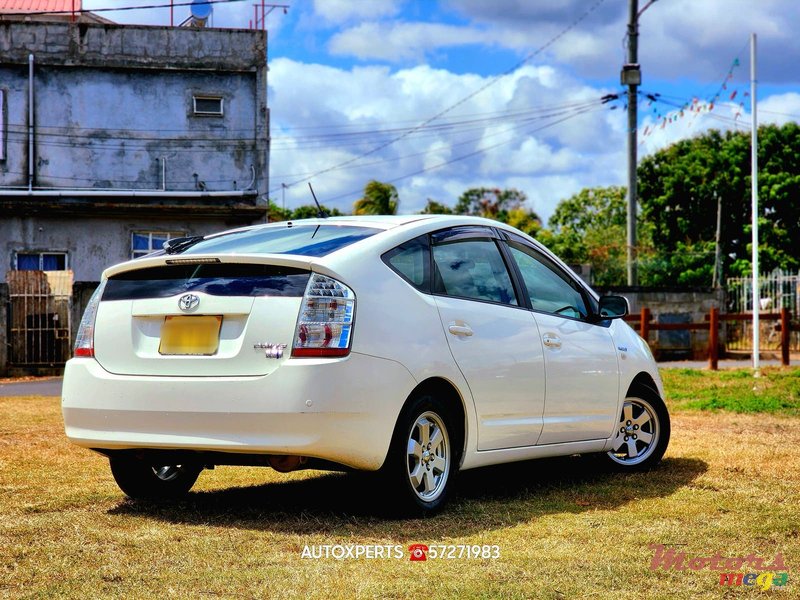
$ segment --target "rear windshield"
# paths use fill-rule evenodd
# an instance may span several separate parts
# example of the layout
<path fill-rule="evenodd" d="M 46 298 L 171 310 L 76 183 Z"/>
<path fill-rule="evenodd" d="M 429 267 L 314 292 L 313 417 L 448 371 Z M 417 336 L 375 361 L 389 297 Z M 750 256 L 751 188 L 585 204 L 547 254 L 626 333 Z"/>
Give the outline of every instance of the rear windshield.
<path fill-rule="evenodd" d="M 185 250 L 177 252 L 183 254 L 233 254 L 260 253 L 293 254 L 317 257 L 323 256 L 380 232 L 380 229 L 354 226 L 320 224 L 318 225 L 297 225 L 249 230 L 226 234 L 203 240 L 189 246 Z"/>
<path fill-rule="evenodd" d="M 202 292 L 215 296 L 279 296 L 298 297 L 303 295 L 311 272 L 301 269 L 271 265 L 222 263 L 214 264 L 162 266 L 124 272 L 108 278 L 102 300 L 128 300 L 169 297 L 187 292 Z"/>

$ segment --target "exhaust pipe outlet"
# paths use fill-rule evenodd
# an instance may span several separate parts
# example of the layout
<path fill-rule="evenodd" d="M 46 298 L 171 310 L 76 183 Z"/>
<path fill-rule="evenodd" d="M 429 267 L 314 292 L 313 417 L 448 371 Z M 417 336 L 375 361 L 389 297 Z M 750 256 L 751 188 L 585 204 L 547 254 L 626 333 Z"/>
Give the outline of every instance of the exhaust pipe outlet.
<path fill-rule="evenodd" d="M 287 473 L 298 469 L 304 466 L 307 461 L 306 457 L 291 455 L 270 455 L 268 458 L 269 465 L 275 470 L 282 473 Z"/>

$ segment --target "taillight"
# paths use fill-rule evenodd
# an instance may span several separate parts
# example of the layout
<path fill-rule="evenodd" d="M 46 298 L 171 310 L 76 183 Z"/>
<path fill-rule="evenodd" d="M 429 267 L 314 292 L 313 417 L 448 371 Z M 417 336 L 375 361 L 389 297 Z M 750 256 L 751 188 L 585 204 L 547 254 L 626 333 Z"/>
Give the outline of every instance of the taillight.
<path fill-rule="evenodd" d="M 74 357 L 94 357 L 94 329 L 98 306 L 107 280 L 103 280 L 90 298 L 80 323 L 75 342 L 74 353 Z"/>
<path fill-rule="evenodd" d="M 292 350 L 292 357 L 339 357 L 349 355 L 355 304 L 355 295 L 349 287 L 334 279 L 314 272 L 309 280 L 302 302 Z"/>

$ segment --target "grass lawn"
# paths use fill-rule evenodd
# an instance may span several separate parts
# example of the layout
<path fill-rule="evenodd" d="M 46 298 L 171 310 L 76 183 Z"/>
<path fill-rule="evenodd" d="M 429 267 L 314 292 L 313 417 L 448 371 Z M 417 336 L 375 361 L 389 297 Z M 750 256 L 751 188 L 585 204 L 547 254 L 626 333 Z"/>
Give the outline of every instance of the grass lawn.
<path fill-rule="evenodd" d="M 743 413 L 757 413 L 762 412 L 794 416 L 800 416 L 800 368 L 765 367 L 762 371 L 762 377 L 754 378 L 751 369 L 733 369 L 714 372 L 706 370 L 684 369 L 663 369 L 661 372 L 672 410 L 690 409 L 699 410 L 726 410 Z"/>
<path fill-rule="evenodd" d="M 382 519 L 371 510 L 368 480 L 357 476 L 309 471 L 283 475 L 268 469 L 222 467 L 203 473 L 188 500 L 165 506 L 127 501 L 112 482 L 106 459 L 65 442 L 58 398 L 32 397 L 0 398 L 0 597 L 253 598 L 626 598 L 798 597 L 800 557 L 800 370 L 767 370 L 760 381 L 733 373 L 665 372 L 674 436 L 662 466 L 650 474 L 613 475 L 594 471 L 593 462 L 576 457 L 528 462 L 465 472 L 458 483 L 458 495 L 442 515 L 428 520 L 394 521 Z M 694 557 L 758 555 L 770 561 L 782 552 L 790 574 L 787 588 L 763 592 L 756 588 L 720 589 L 718 573 L 709 570 L 651 571 L 652 543 L 674 547 Z M 403 559 L 302 559 L 305 545 L 360 544 L 409 545 L 414 543 L 499 545 L 500 558 L 434 560 L 418 563 Z"/>

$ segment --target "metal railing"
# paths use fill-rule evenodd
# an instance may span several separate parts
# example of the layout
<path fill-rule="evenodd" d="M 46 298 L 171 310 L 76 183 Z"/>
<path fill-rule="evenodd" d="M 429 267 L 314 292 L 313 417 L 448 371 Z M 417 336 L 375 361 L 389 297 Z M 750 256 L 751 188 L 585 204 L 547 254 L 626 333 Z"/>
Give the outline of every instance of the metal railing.
<path fill-rule="evenodd" d="M 8 360 L 10 365 L 24 367 L 61 366 L 69 358 L 71 331 L 71 305 L 72 271 L 8 271 L 7 276 L 9 295 L 7 316 Z"/>
<path fill-rule="evenodd" d="M 794 274 L 775 269 L 772 273 L 760 275 L 759 282 L 760 313 L 777 313 L 786 308 L 795 320 L 800 317 L 800 273 Z M 727 312 L 737 314 L 752 313 L 752 277 L 733 277 L 727 279 L 726 293 L 727 297 Z M 731 352 L 741 351 L 745 352 L 752 351 L 752 323 L 746 320 L 724 321 L 725 331 L 726 349 Z M 781 338 L 780 329 L 775 322 L 766 321 L 760 324 L 760 351 L 780 349 Z M 800 352 L 800 332 L 792 331 L 789 337 L 789 349 L 793 352 Z"/>

